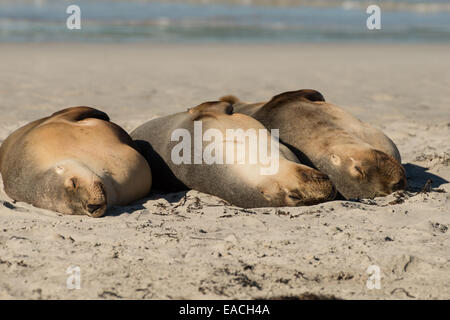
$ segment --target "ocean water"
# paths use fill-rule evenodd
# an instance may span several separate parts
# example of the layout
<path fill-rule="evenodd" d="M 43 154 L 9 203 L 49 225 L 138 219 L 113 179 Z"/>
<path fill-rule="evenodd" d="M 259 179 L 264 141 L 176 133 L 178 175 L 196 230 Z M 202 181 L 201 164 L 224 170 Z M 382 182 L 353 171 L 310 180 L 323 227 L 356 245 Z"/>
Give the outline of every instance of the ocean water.
<path fill-rule="evenodd" d="M 450 42 L 450 0 L 397 0 L 386 1 L 300 0 L 233 0 L 223 1 L 219 0 L 180 2 L 171 1 L 121 0 L 0 0 L 0 42 L 43 42 L 47 41 L 68 42 L 162 42 L 167 43 L 188 42 L 243 42 L 247 43 L 268 42 L 294 43 L 299 42 L 339 42 L 343 41 L 358 42 Z M 368 16 L 366 9 L 369 3 L 380 5 L 381 11 L 381 30 L 367 30 L 366 23 Z M 70 16 L 66 12 L 67 7 L 74 4 L 81 8 L 81 30 L 69 30 L 66 26 L 66 19 Z"/>

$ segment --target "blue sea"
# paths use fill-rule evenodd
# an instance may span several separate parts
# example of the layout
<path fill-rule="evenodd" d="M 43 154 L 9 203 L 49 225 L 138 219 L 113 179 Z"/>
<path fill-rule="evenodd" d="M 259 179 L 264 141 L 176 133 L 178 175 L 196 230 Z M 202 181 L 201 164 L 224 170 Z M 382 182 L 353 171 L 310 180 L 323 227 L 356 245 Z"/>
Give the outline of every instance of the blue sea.
<path fill-rule="evenodd" d="M 255 1 L 248 0 L 222 1 L 177 2 L 173 1 L 164 2 L 140 0 L 80 0 L 76 1 L 56 0 L 0 0 L 0 42 L 135 42 L 190 43 L 194 42 L 235 43 L 256 43 L 279 42 L 286 43 L 309 42 L 394 42 L 398 43 L 413 42 L 429 42 L 450 43 L 450 0 L 420 1 L 416 0 L 364 1 L 318 0 L 280 1 L 288 5 L 280 5 L 277 0 Z M 377 4 L 381 9 L 381 30 L 370 30 L 365 26 L 368 15 L 365 10 L 369 4 Z M 68 5 L 79 5 L 81 12 L 81 30 L 69 30 L 66 26 L 66 21 L 69 16 L 66 12 Z"/>

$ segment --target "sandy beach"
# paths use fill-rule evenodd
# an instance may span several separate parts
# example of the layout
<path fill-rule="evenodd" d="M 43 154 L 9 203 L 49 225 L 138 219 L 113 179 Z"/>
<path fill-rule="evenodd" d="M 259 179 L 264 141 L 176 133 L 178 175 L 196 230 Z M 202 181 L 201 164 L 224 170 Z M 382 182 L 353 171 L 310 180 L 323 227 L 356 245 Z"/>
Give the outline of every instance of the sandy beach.
<path fill-rule="evenodd" d="M 97 219 L 81 216 L 65 216 L 11 200 L 0 187 L 0 299 L 212 299 L 301 298 L 376 299 L 450 299 L 450 60 L 450 45 L 418 44 L 401 45 L 373 44 L 224 45 L 214 44 L 10 44 L 0 43 L 0 143 L 14 130 L 26 123 L 70 106 L 86 105 L 96 107 L 108 113 L 112 121 L 130 131 L 152 118 L 180 111 L 227 94 L 234 94 L 248 101 L 263 101 L 278 93 L 304 88 L 312 88 L 321 92 L 327 101 L 341 106 L 359 118 L 381 128 L 398 146 L 408 178 L 409 189 L 383 198 L 358 201 L 334 201 L 308 207 L 243 209 L 225 204 L 221 199 L 195 191 L 152 195 L 128 206 L 112 208 L 105 217 Z M 70 266 L 80 267 L 81 289 L 70 289 L 66 286 Z M 367 268 L 374 265 L 380 268 L 380 289 L 369 289 Z M 432 182 L 431 188 L 424 188 L 429 178 Z"/>

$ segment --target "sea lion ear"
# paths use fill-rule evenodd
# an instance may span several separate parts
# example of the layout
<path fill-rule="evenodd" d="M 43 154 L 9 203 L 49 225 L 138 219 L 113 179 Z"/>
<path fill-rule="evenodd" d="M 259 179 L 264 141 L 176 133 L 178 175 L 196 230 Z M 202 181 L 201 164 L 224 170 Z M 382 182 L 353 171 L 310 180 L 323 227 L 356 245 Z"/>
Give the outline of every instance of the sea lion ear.
<path fill-rule="evenodd" d="M 94 118 L 102 120 L 109 121 L 110 120 L 109 116 L 105 113 L 101 111 L 94 108 L 83 106 L 73 107 L 64 109 L 59 111 L 52 114 L 51 117 L 57 117 L 62 118 L 69 121 L 80 121 L 89 118 Z"/>
<path fill-rule="evenodd" d="M 66 171 L 64 167 L 59 165 L 57 166 L 56 166 L 55 170 L 58 175 L 61 175 Z"/>
<path fill-rule="evenodd" d="M 206 116 L 215 117 L 218 115 L 229 115 L 233 114 L 233 108 L 231 104 L 227 102 L 221 101 L 216 101 L 212 102 L 206 102 L 187 110 L 192 116 L 192 121 L 198 120 L 203 117 L 208 117 Z"/>
<path fill-rule="evenodd" d="M 341 161 L 340 157 L 335 154 L 332 154 L 330 157 L 331 163 L 335 166 L 339 166 L 341 165 Z"/>

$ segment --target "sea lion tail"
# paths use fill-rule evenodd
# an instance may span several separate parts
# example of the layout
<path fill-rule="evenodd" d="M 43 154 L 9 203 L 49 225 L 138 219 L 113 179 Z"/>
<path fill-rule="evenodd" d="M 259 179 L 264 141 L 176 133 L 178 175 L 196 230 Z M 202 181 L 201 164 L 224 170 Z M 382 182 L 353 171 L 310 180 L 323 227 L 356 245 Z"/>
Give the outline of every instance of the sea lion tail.
<path fill-rule="evenodd" d="M 221 97 L 219 100 L 221 101 L 230 103 L 232 105 L 236 104 L 240 102 L 240 99 L 233 95 L 228 95 Z"/>

